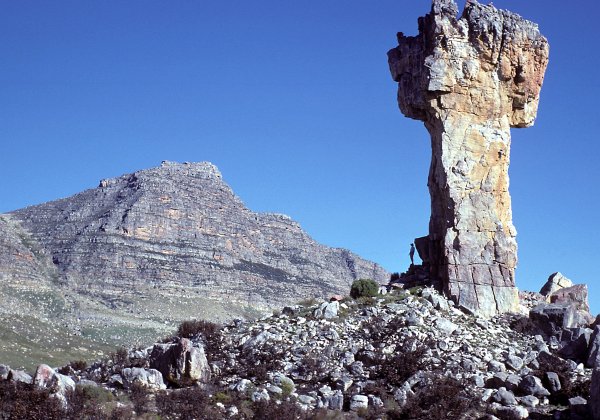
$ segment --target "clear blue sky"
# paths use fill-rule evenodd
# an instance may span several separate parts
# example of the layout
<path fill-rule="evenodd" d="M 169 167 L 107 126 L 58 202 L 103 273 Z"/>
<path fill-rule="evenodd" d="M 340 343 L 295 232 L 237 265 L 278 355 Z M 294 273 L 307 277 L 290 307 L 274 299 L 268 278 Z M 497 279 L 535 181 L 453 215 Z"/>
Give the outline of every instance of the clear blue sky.
<path fill-rule="evenodd" d="M 413 238 L 428 233 L 429 197 L 426 185 L 430 154 L 429 136 L 421 123 L 404 118 L 396 107 L 396 86 L 388 74 L 386 51 L 396 45 L 396 32 L 417 33 L 417 17 L 429 11 L 430 1 L 379 0 L 375 2 L 339 0 L 234 2 L 230 1 L 88 0 L 0 0 L 0 212 L 63 197 L 97 185 L 100 179 L 158 165 L 162 160 L 214 162 L 240 198 L 253 210 L 286 213 L 298 221 L 314 238 L 328 245 L 346 247 L 397 272 L 408 267 L 408 246 Z M 589 283 L 593 311 L 600 312 L 600 286 L 598 282 L 600 183 L 598 135 L 600 131 L 598 25 L 600 2 L 496 0 L 494 5 L 512 10 L 538 23 L 551 44 L 551 56 L 535 127 L 513 131 L 511 189 L 520 260 L 516 282 L 521 289 L 538 290 L 551 272 L 560 271 L 577 282 Z"/>

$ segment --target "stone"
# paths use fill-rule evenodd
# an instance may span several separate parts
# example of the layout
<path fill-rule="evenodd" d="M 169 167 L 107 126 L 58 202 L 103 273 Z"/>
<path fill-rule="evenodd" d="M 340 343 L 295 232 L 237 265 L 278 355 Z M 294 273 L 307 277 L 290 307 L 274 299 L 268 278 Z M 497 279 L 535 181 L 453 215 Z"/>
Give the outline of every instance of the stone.
<path fill-rule="evenodd" d="M 233 385 L 232 389 L 241 393 L 245 392 L 253 386 L 253 384 L 250 380 L 246 379 L 241 379 L 241 380 L 234 385 Z"/>
<path fill-rule="evenodd" d="M 122 376 L 119 374 L 114 374 L 112 375 L 111 375 L 108 382 L 111 386 L 119 388 L 124 388 L 124 382 Z"/>
<path fill-rule="evenodd" d="M 136 367 L 132 368 L 127 368 L 123 369 L 121 375 L 123 379 L 124 388 L 130 388 L 135 384 L 137 384 L 151 390 L 157 390 L 166 389 L 162 374 L 157 369 L 147 369 Z"/>
<path fill-rule="evenodd" d="M 23 371 L 10 369 L 8 376 L 8 380 L 10 381 L 19 382 L 27 384 L 32 384 L 33 380 L 33 379 L 30 375 Z"/>
<path fill-rule="evenodd" d="M 57 372 L 49 366 L 45 364 L 41 364 L 37 368 L 33 378 L 33 383 L 36 387 L 43 388 L 47 388 L 51 390 L 51 392 L 63 395 L 68 391 L 74 391 L 76 384 L 70 377 L 61 374 Z"/>
<path fill-rule="evenodd" d="M 513 370 L 517 371 L 521 369 L 522 368 L 524 363 L 523 359 L 517 356 L 511 354 L 509 355 L 508 355 L 505 361 L 506 366 L 507 366 Z"/>
<path fill-rule="evenodd" d="M 529 315 L 530 320 L 544 332 L 548 336 L 560 335 L 563 329 L 574 328 L 578 326 L 577 322 L 578 320 L 577 310 L 573 304 L 540 304 L 530 310 Z"/>
<path fill-rule="evenodd" d="M 540 379 L 537 377 L 532 375 L 528 375 L 523 377 L 520 383 L 519 387 L 522 392 L 526 395 L 533 395 L 537 397 L 542 397 L 549 396 L 550 392 L 546 389 L 543 386 Z"/>
<path fill-rule="evenodd" d="M 442 334 L 446 335 L 450 335 L 459 327 L 448 319 L 439 317 L 434 322 L 435 328 L 437 328 Z"/>
<path fill-rule="evenodd" d="M 10 367 L 6 365 L 0 364 L 0 380 L 7 380 L 10 372 Z"/>
<path fill-rule="evenodd" d="M 560 356 L 567 359 L 586 362 L 590 346 L 593 331 L 588 328 L 574 328 L 563 332 L 561 339 L 561 347 L 559 351 Z M 568 333 L 570 333 L 570 340 L 567 340 Z"/>
<path fill-rule="evenodd" d="M 575 414 L 575 415 L 587 417 L 588 411 L 588 407 L 587 403 L 588 403 L 586 399 L 580 396 L 576 396 L 578 397 L 569 398 L 569 407 L 571 411 L 571 414 Z"/>
<path fill-rule="evenodd" d="M 501 386 L 496 392 L 493 396 L 493 400 L 505 406 L 517 405 L 517 401 L 513 393 L 505 388 Z"/>
<path fill-rule="evenodd" d="M 519 398 L 519 402 L 526 407 L 533 408 L 537 407 L 539 405 L 540 401 L 537 397 L 530 395 Z"/>
<path fill-rule="evenodd" d="M 360 409 L 368 408 L 369 401 L 368 396 L 364 395 L 355 395 L 351 397 L 350 406 L 350 410 L 353 411 L 357 411 Z"/>
<path fill-rule="evenodd" d="M 322 303 L 320 307 L 315 310 L 314 315 L 316 318 L 320 318 L 329 319 L 337 317 L 340 305 L 338 301 L 334 299 L 334 301 Z"/>
<path fill-rule="evenodd" d="M 165 381 L 170 383 L 177 384 L 183 381 L 202 382 L 206 382 L 210 381 L 211 371 L 206 358 L 202 344 L 198 343 L 194 343 L 190 340 L 182 337 L 177 343 L 155 344 L 150 355 L 149 362 L 150 368 L 158 370 L 162 374 Z"/>
<path fill-rule="evenodd" d="M 541 289 L 539 293 L 542 295 L 547 297 L 553 293 L 561 289 L 566 288 L 573 286 L 573 282 L 569 279 L 559 272 L 557 272 L 550 275 L 547 281 Z"/>
<path fill-rule="evenodd" d="M 589 324 L 591 324 L 594 320 L 591 314 L 589 314 L 588 289 L 587 285 L 583 284 L 579 284 L 567 288 L 563 288 L 554 292 L 548 296 L 550 303 L 556 303 L 560 304 L 565 303 L 573 303 L 578 310 L 588 314 Z"/>
<path fill-rule="evenodd" d="M 431 12 L 419 20 L 419 36 L 398 35 L 398 46 L 388 52 L 388 62 L 393 79 L 398 83 L 398 104 L 404 116 L 423 121 L 431 136 L 432 156 L 428 184 L 431 197 L 431 213 L 428 239 L 427 254 L 432 278 L 441 280 L 444 290 L 458 305 L 486 317 L 505 312 L 517 312 L 519 305 L 518 291 L 515 286 L 514 272 L 517 262 L 516 231 L 512 222 L 511 201 L 508 189 L 508 169 L 510 154 L 510 127 L 528 127 L 534 123 L 549 53 L 548 41 L 540 34 L 537 26 L 515 14 L 473 1 L 467 2 L 461 17 L 457 19 L 458 8 L 454 0 L 433 0 Z"/>
<path fill-rule="evenodd" d="M 506 370 L 504 363 L 495 360 L 491 360 L 488 364 L 488 370 L 491 372 L 505 372 Z"/>
<path fill-rule="evenodd" d="M 263 390 L 253 392 L 251 396 L 251 400 L 254 402 L 258 402 L 263 401 L 267 402 L 271 400 L 269 394 L 266 389 L 261 389 Z"/>
<path fill-rule="evenodd" d="M 546 382 L 548 387 L 548 390 L 553 394 L 561 390 L 562 389 L 560 379 L 557 373 L 553 372 L 546 372 L 545 375 Z"/>

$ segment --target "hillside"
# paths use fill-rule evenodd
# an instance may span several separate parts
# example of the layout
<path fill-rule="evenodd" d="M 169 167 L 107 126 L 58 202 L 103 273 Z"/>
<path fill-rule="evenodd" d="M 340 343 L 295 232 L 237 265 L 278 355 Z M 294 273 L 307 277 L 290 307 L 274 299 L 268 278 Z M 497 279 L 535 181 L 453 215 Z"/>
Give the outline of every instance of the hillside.
<path fill-rule="evenodd" d="M 224 182 L 218 169 L 210 163 L 180 163 L 164 162 L 161 166 L 101 181 L 98 187 L 67 198 L 21 209 L 4 216 L 1 228 L 8 231 L 0 245 L 0 278 L 4 288 L 26 287 L 39 293 L 52 293 L 60 303 L 58 310 L 44 305 L 33 311 L 25 297 L 6 306 L 12 313 L 27 314 L 45 322 L 56 318 L 72 334 L 107 345 L 119 343 L 146 342 L 169 331 L 177 322 L 190 316 L 217 321 L 231 320 L 236 317 L 254 317 L 302 299 L 346 292 L 354 279 L 367 277 L 383 283 L 389 276 L 381 267 L 344 249 L 332 248 L 316 243 L 295 221 L 284 215 L 251 212 Z M 13 294 L 4 293 L 6 299 Z"/>

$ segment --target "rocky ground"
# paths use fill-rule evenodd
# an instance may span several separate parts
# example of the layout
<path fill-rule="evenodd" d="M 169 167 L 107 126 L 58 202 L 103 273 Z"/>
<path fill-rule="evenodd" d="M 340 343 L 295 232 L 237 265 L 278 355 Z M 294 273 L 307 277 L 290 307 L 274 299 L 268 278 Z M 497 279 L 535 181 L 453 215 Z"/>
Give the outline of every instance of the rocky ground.
<path fill-rule="evenodd" d="M 470 314 L 443 297 L 434 288 L 416 287 L 406 290 L 393 286 L 388 294 L 354 299 L 337 297 L 328 302 L 309 301 L 288 307 L 258 321 L 235 321 L 220 328 L 209 322 L 195 321 L 182 324 L 176 335 L 145 349 L 122 350 L 88 367 L 82 361 L 55 370 L 42 364 L 32 376 L 6 367 L 0 367 L 3 392 L 41 392 L 62 416 L 79 415 L 92 407 L 96 416 L 127 418 L 325 418 L 548 418 L 583 419 L 592 417 L 592 411 L 600 401 L 598 378 L 592 378 L 600 343 L 600 328 L 589 324 L 592 319 L 576 315 L 583 313 L 574 302 L 583 296 L 571 294 L 570 303 L 552 298 L 571 287 L 556 275 L 549 280 L 551 292 L 523 294 L 523 314 L 503 315 L 485 319 Z M 10 413 L 13 408 L 5 399 L 0 406 L 0 412 Z"/>

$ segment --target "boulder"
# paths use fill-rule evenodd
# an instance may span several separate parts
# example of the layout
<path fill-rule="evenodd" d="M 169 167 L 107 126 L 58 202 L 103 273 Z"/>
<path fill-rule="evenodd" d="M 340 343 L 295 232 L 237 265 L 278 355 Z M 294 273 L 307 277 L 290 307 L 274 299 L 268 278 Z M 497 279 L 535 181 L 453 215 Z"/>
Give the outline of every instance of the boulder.
<path fill-rule="evenodd" d="M 561 304 L 554 304 L 544 303 L 536 306 L 530 310 L 529 315 L 530 320 L 544 332 L 547 336 L 560 335 L 563 329 L 578 327 L 578 316 L 576 308 L 573 304 L 569 303 Z"/>
<path fill-rule="evenodd" d="M 569 287 L 560 289 L 552 293 L 548 296 L 551 303 L 573 303 L 578 310 L 589 313 L 590 310 L 588 300 L 588 287 L 584 284 L 580 284 Z M 590 323 L 594 321 L 590 314 Z"/>
<path fill-rule="evenodd" d="M 567 278 L 559 272 L 557 272 L 550 275 L 547 281 L 544 285 L 540 290 L 540 294 L 546 297 L 559 290 L 564 288 L 568 288 L 573 286 L 573 282 Z"/>
<path fill-rule="evenodd" d="M 368 396 L 364 395 L 355 395 L 351 397 L 350 406 L 350 410 L 353 411 L 358 411 L 359 409 L 363 409 L 368 407 Z"/>
<path fill-rule="evenodd" d="M 162 374 L 156 369 L 147 369 L 135 367 L 133 368 L 127 368 L 123 369 L 121 374 L 126 388 L 131 388 L 135 383 L 148 389 L 157 390 L 166 389 L 166 385 L 164 383 Z"/>
<path fill-rule="evenodd" d="M 323 303 L 315 310 L 314 315 L 316 318 L 320 318 L 329 319 L 337 317 L 339 309 L 339 302 L 336 300 L 332 301 Z"/>
<path fill-rule="evenodd" d="M 528 375 L 523 377 L 519 385 L 519 389 L 525 395 L 532 395 L 538 397 L 542 397 L 549 396 L 550 392 L 546 389 L 543 386 L 540 379 L 537 377 L 532 375 Z"/>
<path fill-rule="evenodd" d="M 30 375 L 23 371 L 10 369 L 9 373 L 7 378 L 9 381 L 20 382 L 27 384 L 31 384 L 33 380 L 33 379 Z"/>
<path fill-rule="evenodd" d="M 155 344 L 150 355 L 150 368 L 158 370 L 162 374 L 165 381 L 176 384 L 187 381 L 196 382 L 206 382 L 210 379 L 211 373 L 210 367 L 207 361 L 202 343 L 194 343 L 190 340 L 182 337 L 177 343 Z"/>
<path fill-rule="evenodd" d="M 75 382 L 70 377 L 61 374 L 57 372 L 49 366 L 45 364 L 38 365 L 38 367 L 33 378 L 33 384 L 40 388 L 47 388 L 51 390 L 51 392 L 63 395 L 68 391 L 73 391 L 75 388 Z"/>

